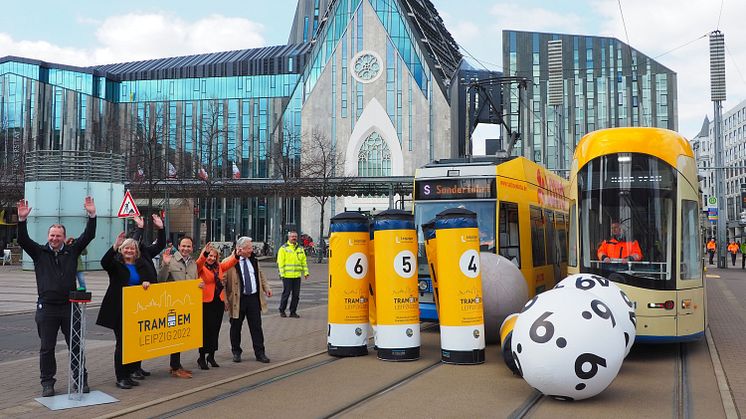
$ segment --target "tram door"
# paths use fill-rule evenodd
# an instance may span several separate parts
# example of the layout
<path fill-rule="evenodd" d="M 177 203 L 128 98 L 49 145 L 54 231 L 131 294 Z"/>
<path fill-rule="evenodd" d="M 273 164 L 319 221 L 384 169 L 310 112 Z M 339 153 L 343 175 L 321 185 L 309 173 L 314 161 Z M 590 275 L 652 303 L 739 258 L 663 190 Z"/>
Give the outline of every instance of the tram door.
<path fill-rule="evenodd" d="M 552 265 L 554 276 L 554 285 L 561 280 L 561 260 L 560 247 L 559 240 L 555 226 L 555 213 L 549 210 L 545 210 L 545 217 L 547 228 L 546 230 L 547 234 L 547 262 Z"/>

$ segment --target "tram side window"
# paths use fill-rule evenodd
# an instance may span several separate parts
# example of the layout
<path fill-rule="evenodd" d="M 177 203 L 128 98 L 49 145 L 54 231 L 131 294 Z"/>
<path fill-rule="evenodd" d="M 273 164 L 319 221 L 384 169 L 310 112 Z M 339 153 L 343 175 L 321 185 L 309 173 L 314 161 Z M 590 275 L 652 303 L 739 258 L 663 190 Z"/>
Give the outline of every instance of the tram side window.
<path fill-rule="evenodd" d="M 681 279 L 698 279 L 702 270 L 702 262 L 698 222 L 698 205 L 696 201 L 686 200 L 682 200 L 681 241 Z"/>
<path fill-rule="evenodd" d="M 578 266 L 577 249 L 577 223 L 576 219 L 577 209 L 575 202 L 572 202 L 570 206 L 569 221 L 569 228 L 568 251 L 568 265 L 574 267 Z"/>
<path fill-rule="evenodd" d="M 534 267 L 546 265 L 545 244 L 545 224 L 541 209 L 536 207 L 530 206 L 530 213 L 531 236 L 532 246 L 532 251 L 533 265 Z"/>
<path fill-rule="evenodd" d="M 499 212 L 499 254 L 515 263 L 517 267 L 521 268 L 520 253 L 520 240 L 519 227 L 518 204 L 509 202 L 501 202 Z"/>
<path fill-rule="evenodd" d="M 559 256 L 559 248 L 557 239 L 556 228 L 554 223 L 555 219 L 555 213 L 549 210 L 544 211 L 546 231 L 546 263 L 552 265 L 558 262 Z"/>
<path fill-rule="evenodd" d="M 567 245 L 568 247 L 567 238 L 567 231 L 566 216 L 565 214 L 557 213 L 556 216 L 556 225 L 558 244 L 559 248 L 560 262 L 563 263 L 568 263 Z"/>

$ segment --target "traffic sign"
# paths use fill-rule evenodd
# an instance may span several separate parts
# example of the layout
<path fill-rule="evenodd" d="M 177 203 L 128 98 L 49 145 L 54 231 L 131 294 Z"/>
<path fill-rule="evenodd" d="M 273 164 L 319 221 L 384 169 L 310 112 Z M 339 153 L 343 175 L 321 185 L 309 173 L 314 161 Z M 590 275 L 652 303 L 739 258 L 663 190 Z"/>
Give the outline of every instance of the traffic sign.
<path fill-rule="evenodd" d="M 137 217 L 141 215 L 128 189 L 125 194 L 119 210 L 117 216 L 118 218 L 122 218 Z"/>

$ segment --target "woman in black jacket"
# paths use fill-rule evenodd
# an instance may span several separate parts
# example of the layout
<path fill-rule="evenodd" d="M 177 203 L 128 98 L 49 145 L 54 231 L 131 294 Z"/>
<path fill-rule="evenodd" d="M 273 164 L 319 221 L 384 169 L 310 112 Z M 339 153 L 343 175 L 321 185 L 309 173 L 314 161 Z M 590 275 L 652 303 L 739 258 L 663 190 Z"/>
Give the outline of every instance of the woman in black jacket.
<path fill-rule="evenodd" d="M 146 290 L 151 283 L 157 282 L 157 274 L 151 262 L 141 257 L 141 250 L 136 241 L 132 239 L 125 239 L 124 233 L 120 233 L 115 243 L 102 258 L 101 265 L 107 272 L 109 276 L 109 286 L 103 299 L 96 324 L 112 329 L 115 335 L 116 341 L 114 359 L 116 378 L 116 386 L 123 389 L 129 389 L 140 384 L 131 378 L 131 374 L 138 368 L 139 362 L 122 364 L 122 289 L 127 286 L 141 286 Z"/>

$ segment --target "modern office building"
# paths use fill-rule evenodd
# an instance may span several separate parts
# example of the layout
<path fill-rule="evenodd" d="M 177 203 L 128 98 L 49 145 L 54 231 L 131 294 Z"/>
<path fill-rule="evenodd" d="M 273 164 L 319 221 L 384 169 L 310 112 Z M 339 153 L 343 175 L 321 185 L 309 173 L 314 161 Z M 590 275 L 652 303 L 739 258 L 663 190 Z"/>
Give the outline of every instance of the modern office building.
<path fill-rule="evenodd" d="M 202 180 L 206 187 L 214 179 L 277 179 L 289 173 L 294 177 L 309 155 L 309 137 L 320 136 L 344 156 L 343 175 L 367 177 L 412 176 L 416 168 L 438 158 L 454 156 L 449 91 L 462 63 L 462 56 L 430 0 L 299 0 L 288 45 L 85 67 L 78 67 L 13 56 L 0 57 L 0 173 L 21 172 L 24 153 L 40 150 L 115 152 L 126 156 L 127 182 L 133 183 L 175 179 Z M 262 195 L 206 196 L 202 193 L 181 203 L 195 210 L 194 224 L 173 228 L 180 233 L 199 235 L 210 229 L 215 240 L 230 240 L 240 233 L 250 232 L 256 241 L 279 240 L 282 230 L 290 225 L 315 234 L 319 210 L 313 200 Z M 347 208 L 365 210 L 384 209 L 390 200 L 379 196 L 357 196 L 331 199 L 326 217 Z"/>
<path fill-rule="evenodd" d="M 503 35 L 503 68 L 505 76 L 525 77 L 528 81 L 526 92 L 523 96 L 515 88 L 503 98 L 512 127 L 518 127 L 519 107 L 526 107 L 525 120 L 521 121 L 521 137 L 515 145 L 514 154 L 523 155 L 552 169 L 568 169 L 575 146 L 582 136 L 597 129 L 630 126 L 650 126 L 677 130 L 677 88 L 676 73 L 628 45 L 614 38 L 579 35 L 530 32 L 504 30 Z M 556 85 L 550 86 L 550 79 L 556 80 Z M 557 156 L 565 157 L 563 162 Z"/>
<path fill-rule="evenodd" d="M 742 241 L 746 239 L 746 218 L 742 215 L 746 209 L 746 201 L 742 198 L 746 190 L 746 99 L 722 114 L 723 121 L 722 130 L 724 149 L 724 170 L 726 209 L 726 214 L 718 215 L 726 220 L 728 238 Z M 705 204 L 707 197 L 715 195 L 715 171 L 719 170 L 714 163 L 714 122 L 705 117 L 702 129 L 692 142 L 694 148 L 698 149 L 697 162 L 702 177 L 700 183 Z"/>

